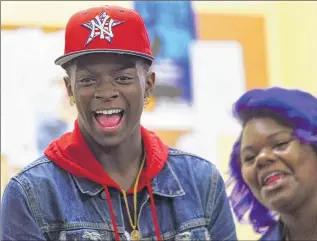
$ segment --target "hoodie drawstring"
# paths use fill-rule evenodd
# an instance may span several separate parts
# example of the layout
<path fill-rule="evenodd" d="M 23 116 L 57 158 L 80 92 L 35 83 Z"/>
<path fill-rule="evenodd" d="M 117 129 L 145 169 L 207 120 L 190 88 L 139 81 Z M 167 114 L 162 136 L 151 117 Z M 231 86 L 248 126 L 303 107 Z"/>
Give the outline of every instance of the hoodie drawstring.
<path fill-rule="evenodd" d="M 154 199 L 152 188 L 150 181 L 147 182 L 148 193 L 149 191 L 151 205 L 153 221 L 154 222 L 155 230 L 157 238 L 158 241 L 162 240 L 161 239 L 160 231 L 157 217 L 156 208 L 155 204 Z"/>
<path fill-rule="evenodd" d="M 152 214 L 154 224 L 157 240 L 160 241 L 161 239 L 160 231 L 157 217 L 156 208 L 155 204 L 154 199 L 153 193 L 150 181 L 148 181 L 147 184 L 147 186 L 150 198 Z M 107 185 L 104 185 L 104 188 L 107 199 L 107 202 L 109 206 L 111 219 L 114 230 L 115 235 L 115 239 L 116 241 L 120 241 L 120 238 L 116 221 L 116 219 L 113 207 L 111 198 Z"/>
<path fill-rule="evenodd" d="M 115 235 L 115 239 L 116 241 L 120 241 L 120 238 L 117 225 L 113 207 L 110 194 L 108 189 L 107 185 L 104 185 L 104 189 L 106 194 L 107 200 L 107 202 L 109 206 L 111 219 L 114 230 Z"/>

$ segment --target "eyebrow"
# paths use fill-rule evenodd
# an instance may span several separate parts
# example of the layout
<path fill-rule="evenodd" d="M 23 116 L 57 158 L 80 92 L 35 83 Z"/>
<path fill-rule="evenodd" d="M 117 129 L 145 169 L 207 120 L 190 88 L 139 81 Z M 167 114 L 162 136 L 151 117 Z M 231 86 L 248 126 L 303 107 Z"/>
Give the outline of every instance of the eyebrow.
<path fill-rule="evenodd" d="M 82 63 L 78 61 L 77 65 L 76 72 L 81 71 L 87 71 L 93 75 L 97 75 L 95 73 L 94 74 L 92 70 L 91 70 L 83 64 Z"/>
<path fill-rule="evenodd" d="M 290 134 L 293 133 L 288 130 L 280 130 L 282 131 L 278 131 L 269 135 L 267 138 L 267 139 L 271 139 L 277 135 L 282 133 L 286 133 Z M 247 145 L 249 146 L 246 146 L 241 149 L 241 153 L 246 150 L 250 149 L 254 150 L 253 146 L 251 145 Z"/>
<path fill-rule="evenodd" d="M 288 130 L 282 130 L 280 131 L 279 131 L 269 135 L 268 138 L 269 139 L 270 139 L 275 136 L 282 133 L 292 134 L 292 132 Z"/>

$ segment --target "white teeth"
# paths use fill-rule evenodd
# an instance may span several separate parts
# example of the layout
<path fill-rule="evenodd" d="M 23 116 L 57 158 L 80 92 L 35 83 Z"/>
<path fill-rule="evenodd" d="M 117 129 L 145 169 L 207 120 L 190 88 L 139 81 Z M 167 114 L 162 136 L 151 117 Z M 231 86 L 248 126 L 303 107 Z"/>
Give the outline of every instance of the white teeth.
<path fill-rule="evenodd" d="M 95 112 L 98 114 L 109 115 L 122 112 L 122 109 L 112 109 L 110 110 L 101 110 Z"/>
<path fill-rule="evenodd" d="M 283 173 L 278 171 L 276 172 L 274 172 L 270 174 L 264 178 L 263 183 L 266 183 L 269 178 L 276 175 L 283 175 Z"/>

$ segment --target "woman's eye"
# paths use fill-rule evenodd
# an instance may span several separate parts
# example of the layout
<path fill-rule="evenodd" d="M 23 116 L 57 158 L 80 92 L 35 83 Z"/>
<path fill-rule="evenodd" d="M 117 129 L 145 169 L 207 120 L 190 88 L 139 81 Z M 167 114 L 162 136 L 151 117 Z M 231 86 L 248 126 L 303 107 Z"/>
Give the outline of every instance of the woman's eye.
<path fill-rule="evenodd" d="M 289 143 L 289 141 L 285 142 L 280 142 L 274 145 L 273 148 L 275 149 L 282 150 L 286 148 Z"/>
<path fill-rule="evenodd" d="M 255 156 L 246 156 L 244 159 L 245 164 L 246 163 L 249 163 L 254 160 Z"/>

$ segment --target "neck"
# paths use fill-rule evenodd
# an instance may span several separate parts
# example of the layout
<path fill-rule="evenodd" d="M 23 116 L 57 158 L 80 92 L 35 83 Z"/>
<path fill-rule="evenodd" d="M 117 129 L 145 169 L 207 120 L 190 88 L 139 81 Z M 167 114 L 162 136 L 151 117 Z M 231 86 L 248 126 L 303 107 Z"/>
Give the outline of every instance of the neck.
<path fill-rule="evenodd" d="M 102 146 L 97 143 L 88 135 L 83 135 L 90 149 L 93 153 L 96 158 L 100 163 L 105 171 L 113 180 L 119 184 L 122 189 L 126 191 L 132 187 L 138 174 L 141 163 L 144 155 L 143 150 L 142 140 L 140 127 L 138 126 L 129 137 L 117 146 L 108 148 Z"/>
<path fill-rule="evenodd" d="M 286 227 L 288 239 L 291 240 L 317 240 L 317 202 L 317 192 L 314 197 L 304 203 L 302 203 L 298 209 L 292 212 L 281 214 L 281 218 Z"/>

